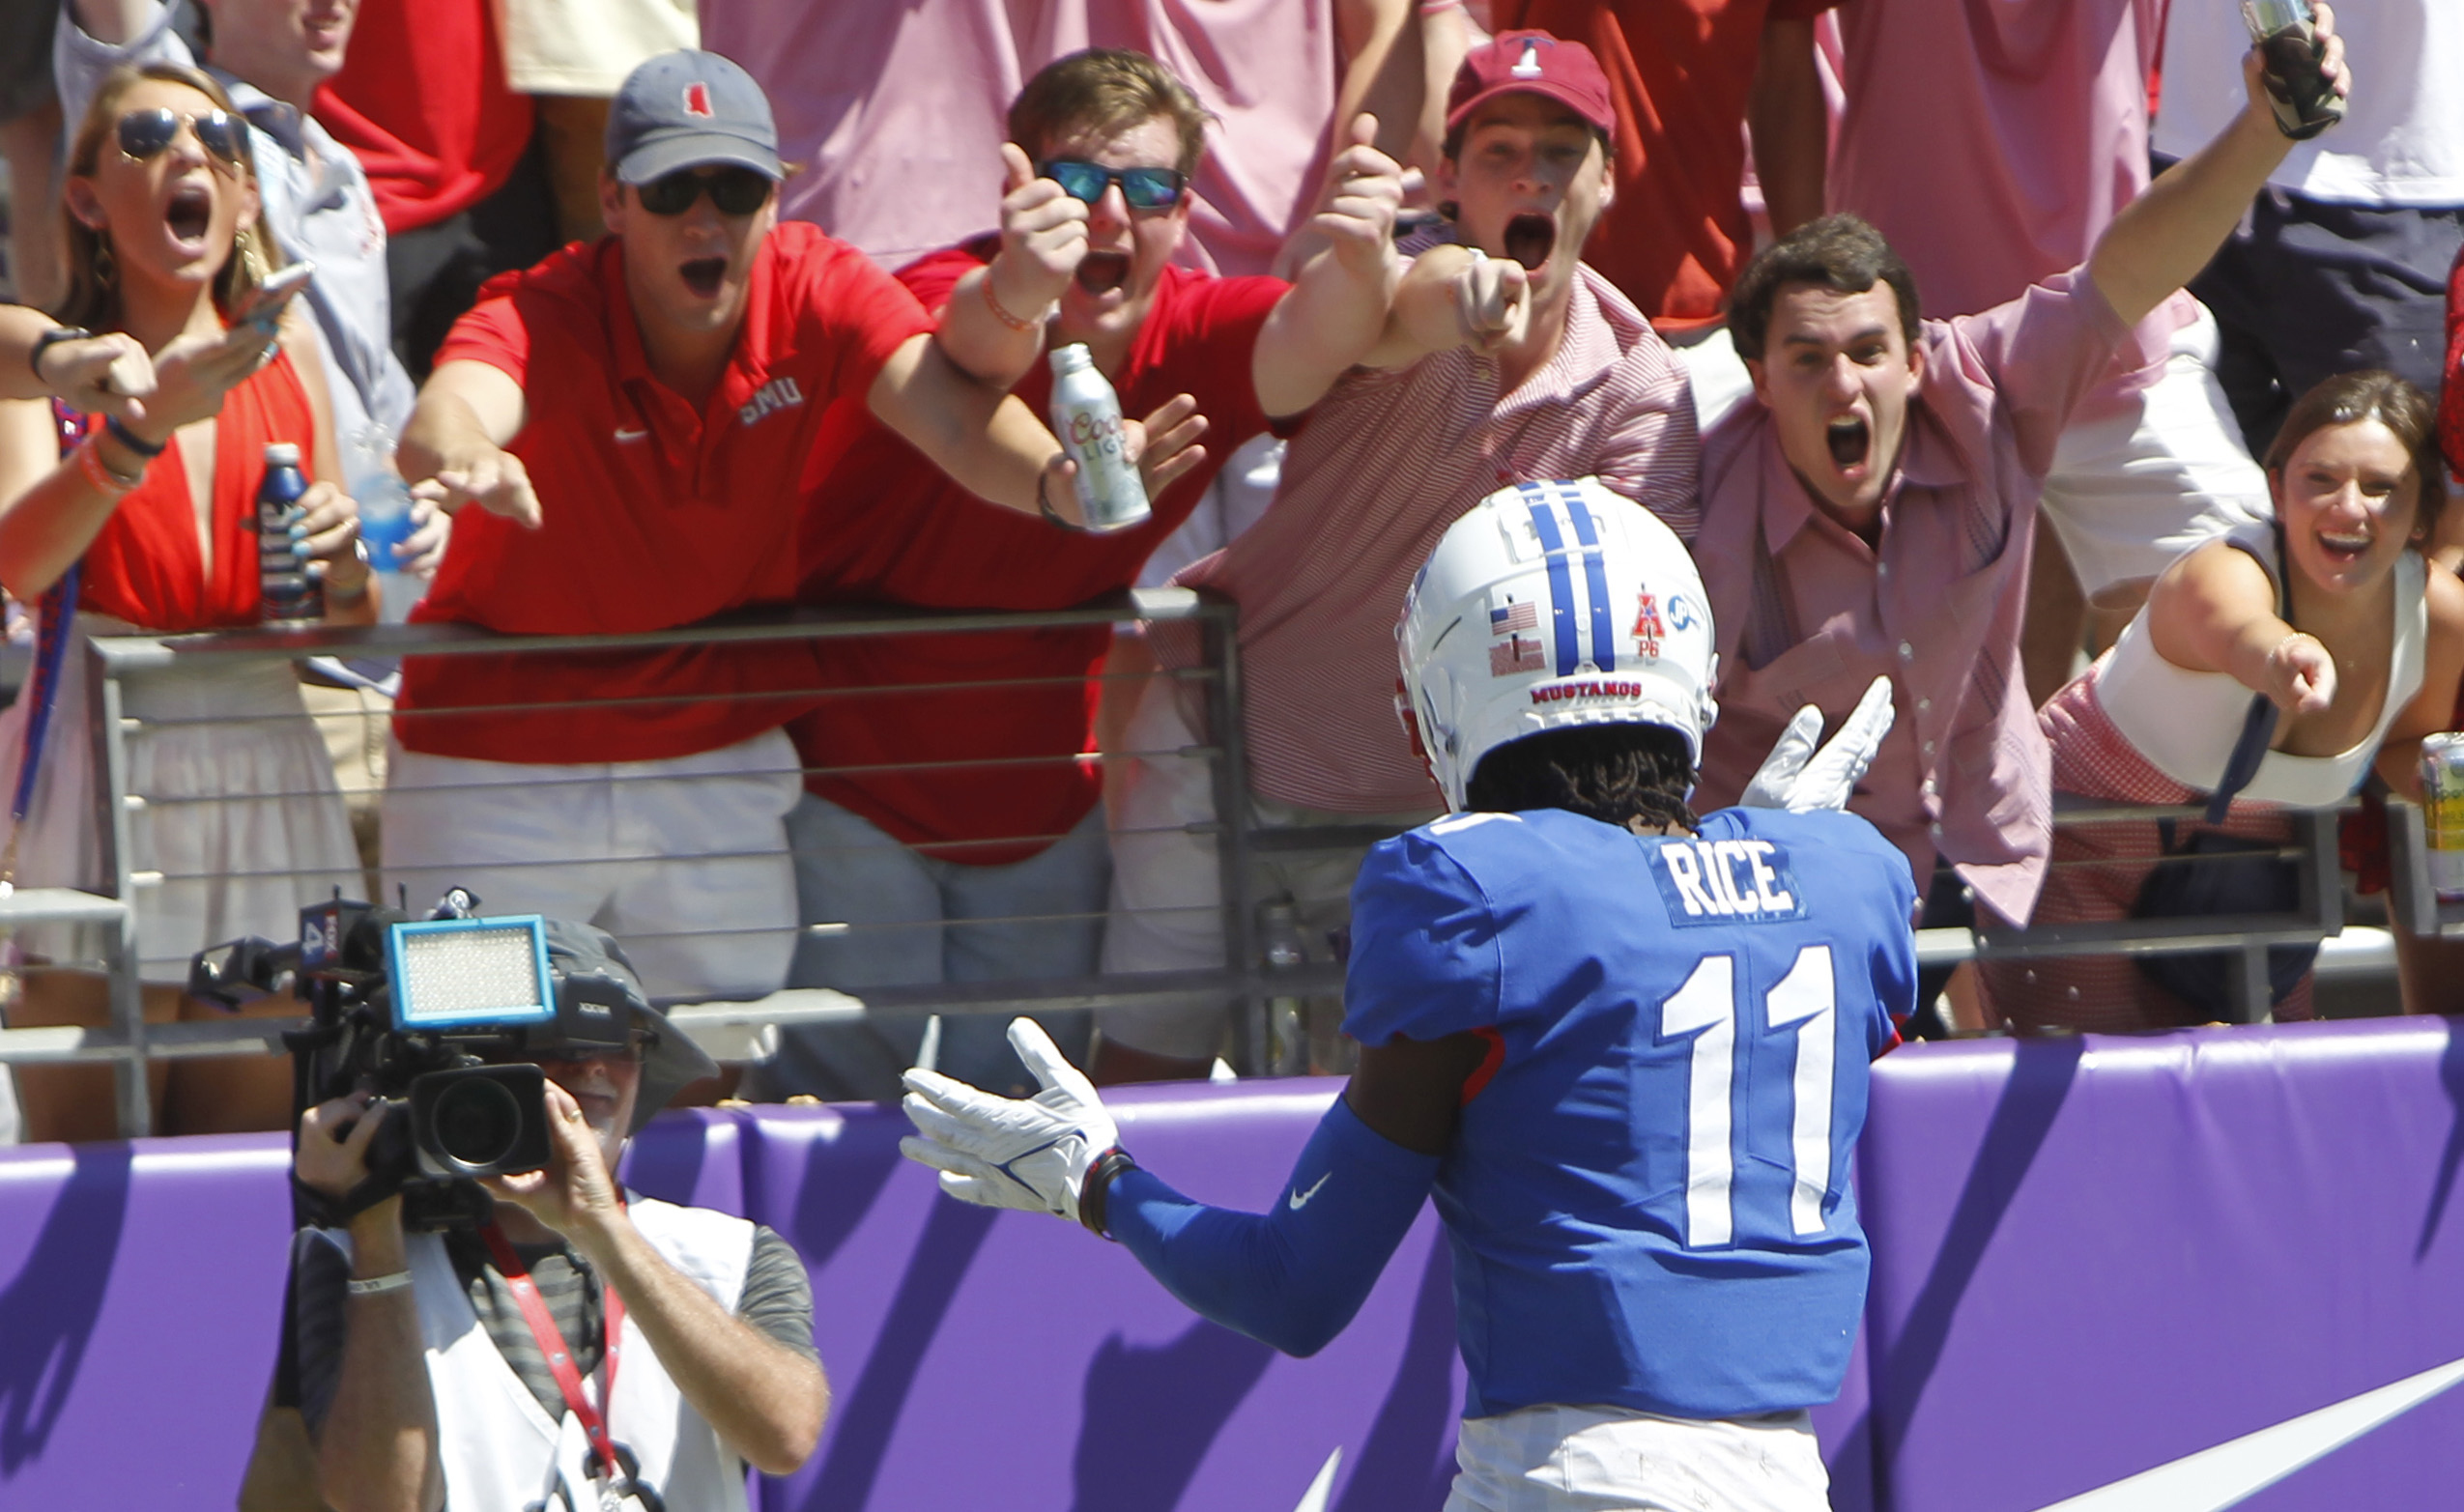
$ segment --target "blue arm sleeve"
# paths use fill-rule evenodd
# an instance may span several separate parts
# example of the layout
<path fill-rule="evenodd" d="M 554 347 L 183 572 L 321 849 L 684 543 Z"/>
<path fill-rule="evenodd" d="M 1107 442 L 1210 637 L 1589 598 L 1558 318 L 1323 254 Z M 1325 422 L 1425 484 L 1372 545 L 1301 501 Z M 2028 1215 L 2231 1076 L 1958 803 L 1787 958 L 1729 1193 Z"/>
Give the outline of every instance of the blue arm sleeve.
<path fill-rule="evenodd" d="M 1406 1150 L 1365 1127 L 1339 1097 L 1299 1157 L 1289 1187 L 1264 1215 L 1237 1212 L 1193 1202 L 1141 1168 L 1123 1173 L 1105 1196 L 1109 1231 L 1177 1298 L 1214 1322 L 1299 1357 L 1314 1354 L 1348 1326 L 1417 1214 L 1434 1180 L 1440 1159 Z"/>

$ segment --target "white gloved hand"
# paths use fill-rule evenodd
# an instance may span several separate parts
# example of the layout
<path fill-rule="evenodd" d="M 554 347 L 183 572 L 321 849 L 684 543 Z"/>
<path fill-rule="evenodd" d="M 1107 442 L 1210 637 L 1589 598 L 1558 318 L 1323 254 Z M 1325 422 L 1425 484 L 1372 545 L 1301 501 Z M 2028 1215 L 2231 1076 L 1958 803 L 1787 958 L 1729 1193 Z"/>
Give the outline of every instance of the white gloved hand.
<path fill-rule="evenodd" d="M 1739 807 L 1786 810 L 1794 813 L 1845 809 L 1856 783 L 1863 777 L 1896 719 L 1888 677 L 1877 676 L 1830 742 L 1816 751 L 1824 721 L 1819 708 L 1809 704 L 1796 713 L 1738 801 Z"/>
<path fill-rule="evenodd" d="M 940 1185 L 948 1195 L 978 1205 L 1054 1213 L 1077 1221 L 1079 1194 L 1090 1167 L 1119 1143 L 1117 1127 L 1087 1077 L 1066 1060 L 1041 1026 L 1022 1015 L 1009 1025 L 1008 1041 L 1045 1090 L 1030 1099 L 1013 1099 L 992 1095 L 920 1067 L 903 1072 L 904 1110 L 920 1133 L 901 1140 L 902 1154 L 940 1172 Z"/>

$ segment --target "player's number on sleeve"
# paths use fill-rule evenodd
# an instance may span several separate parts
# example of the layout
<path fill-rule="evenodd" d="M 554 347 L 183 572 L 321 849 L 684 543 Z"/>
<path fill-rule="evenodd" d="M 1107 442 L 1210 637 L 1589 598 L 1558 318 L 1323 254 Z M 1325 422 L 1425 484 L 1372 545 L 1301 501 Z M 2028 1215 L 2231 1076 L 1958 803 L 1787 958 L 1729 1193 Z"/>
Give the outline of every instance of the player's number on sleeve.
<path fill-rule="evenodd" d="M 1686 1201 L 1686 1246 L 1700 1248 L 1729 1244 L 1733 1235 L 1733 1086 L 1738 1015 L 1733 956 L 1707 955 L 1662 1007 L 1661 1034 L 1664 1041 L 1690 1034 Z M 1836 999 L 1831 953 L 1828 945 L 1808 945 L 1765 999 L 1766 1033 L 1797 1036 L 1791 1104 L 1791 1228 L 1799 1236 L 1820 1232 L 1830 1169 Z"/>

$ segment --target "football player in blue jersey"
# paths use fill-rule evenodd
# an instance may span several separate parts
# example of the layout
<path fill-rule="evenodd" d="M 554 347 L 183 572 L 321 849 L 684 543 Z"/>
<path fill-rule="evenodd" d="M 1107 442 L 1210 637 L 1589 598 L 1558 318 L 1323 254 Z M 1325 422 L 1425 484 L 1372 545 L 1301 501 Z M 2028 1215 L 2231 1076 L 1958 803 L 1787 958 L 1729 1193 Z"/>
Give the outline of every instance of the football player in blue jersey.
<path fill-rule="evenodd" d="M 1489 496 L 1447 532 L 1415 585 L 1399 633 L 1406 696 L 1450 815 L 1375 848 L 1356 883 L 1344 1026 L 1361 1044 L 1359 1069 L 1300 1156 L 1285 1198 L 1261 1216 L 1196 1204 L 1132 1162 L 1090 1084 L 1023 1018 L 1011 1038 L 1046 1089 L 1032 1100 L 1002 1099 L 926 1070 L 908 1072 L 909 1155 L 938 1169 L 945 1191 L 971 1202 L 1055 1212 L 1117 1240 L 1201 1315 L 1297 1355 L 1317 1351 L 1347 1324 L 1432 1192 L 1449 1236 L 1468 1395 L 1449 1512 L 1699 1506 L 1811 1512 L 1827 1506 L 1826 1479 L 1805 1411 L 1838 1392 L 1863 1300 L 1869 1259 L 1848 1173 L 1866 1110 L 1869 1067 L 1912 1005 L 1914 884 L 1903 854 L 1841 806 L 1890 722 L 1889 685 L 1881 681 L 1819 754 L 1819 714 L 1804 711 L 1740 807 L 1696 818 L 1686 802 L 1712 703 L 1713 642 L 1701 585 L 1682 544 L 1644 509 L 1588 482 L 1519 485 Z"/>

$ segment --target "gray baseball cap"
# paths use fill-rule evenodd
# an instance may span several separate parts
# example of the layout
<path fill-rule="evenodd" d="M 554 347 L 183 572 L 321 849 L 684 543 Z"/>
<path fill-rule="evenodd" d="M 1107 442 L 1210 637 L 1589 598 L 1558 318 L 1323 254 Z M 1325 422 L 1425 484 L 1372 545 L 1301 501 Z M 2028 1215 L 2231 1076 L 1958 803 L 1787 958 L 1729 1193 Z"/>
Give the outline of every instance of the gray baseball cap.
<path fill-rule="evenodd" d="M 645 1036 L 641 1080 L 629 1134 L 637 1131 L 689 1083 L 717 1073 L 717 1065 L 692 1041 L 648 1003 L 636 970 L 613 937 L 592 926 L 560 919 L 544 920 L 544 932 L 551 975 L 559 989 L 569 977 L 598 978 L 620 985 L 633 1030 Z"/>
<path fill-rule="evenodd" d="M 765 94 L 748 72 L 727 57 L 702 50 L 676 50 L 652 57 L 632 71 L 613 100 L 605 138 L 605 155 L 621 182 L 639 185 L 681 168 L 719 164 L 747 166 L 776 181 L 784 178 L 773 116 Z"/>

